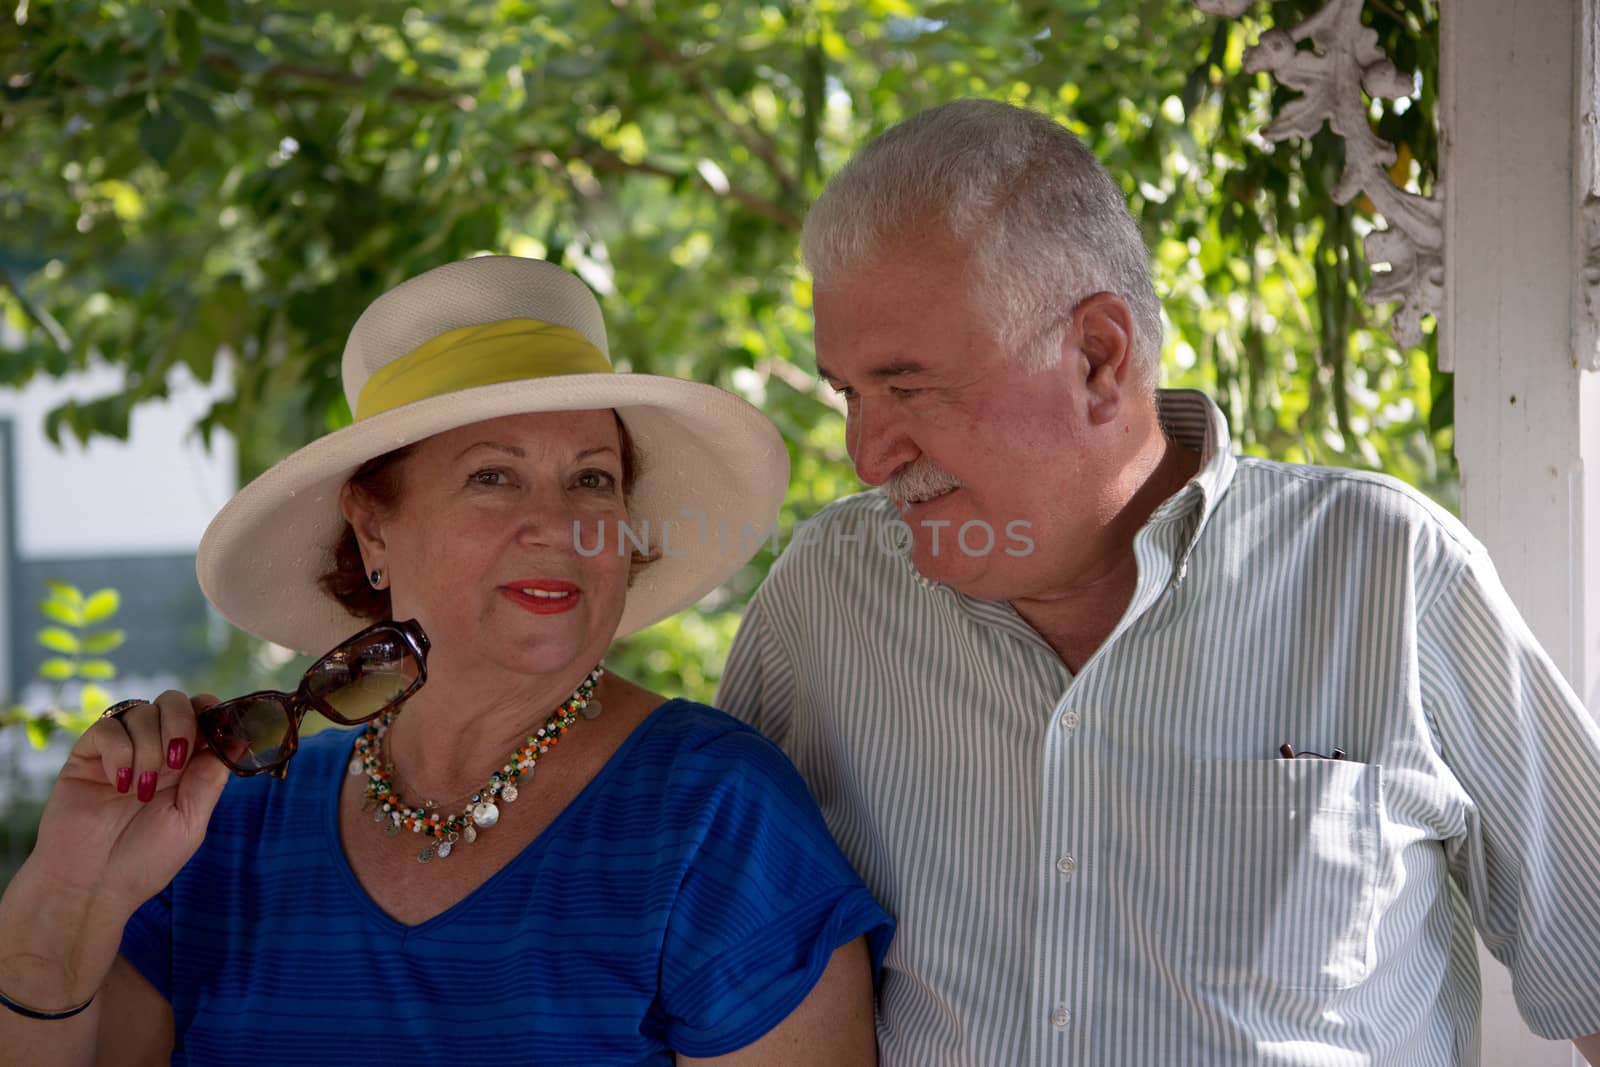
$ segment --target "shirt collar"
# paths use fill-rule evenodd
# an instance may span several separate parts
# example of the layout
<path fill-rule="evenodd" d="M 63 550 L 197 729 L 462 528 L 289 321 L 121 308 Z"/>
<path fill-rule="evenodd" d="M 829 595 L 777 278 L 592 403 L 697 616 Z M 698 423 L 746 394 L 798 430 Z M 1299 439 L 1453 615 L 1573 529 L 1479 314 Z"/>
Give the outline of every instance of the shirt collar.
<path fill-rule="evenodd" d="M 1236 469 L 1227 422 L 1219 407 L 1205 393 L 1191 389 L 1157 389 L 1157 415 L 1164 432 L 1178 444 L 1201 455 L 1201 467 L 1185 486 L 1157 507 L 1146 522 L 1146 531 L 1187 520 L 1194 523 L 1173 552 L 1172 584 L 1182 583 L 1189 557 L 1221 499 L 1230 486 Z M 907 551 L 900 558 L 916 583 L 926 589 L 948 592 L 972 609 L 1011 618 L 1033 633 L 1007 603 L 974 600 L 920 574 Z"/>
<path fill-rule="evenodd" d="M 1180 579 L 1188 558 L 1223 496 L 1231 485 L 1236 469 L 1227 422 L 1219 407 L 1204 393 L 1190 389 L 1162 389 L 1157 391 L 1158 418 L 1165 433 L 1182 447 L 1200 454 L 1200 469 L 1184 487 L 1157 507 L 1147 521 L 1147 528 L 1192 517 L 1193 524 L 1178 554 L 1177 572 Z"/>

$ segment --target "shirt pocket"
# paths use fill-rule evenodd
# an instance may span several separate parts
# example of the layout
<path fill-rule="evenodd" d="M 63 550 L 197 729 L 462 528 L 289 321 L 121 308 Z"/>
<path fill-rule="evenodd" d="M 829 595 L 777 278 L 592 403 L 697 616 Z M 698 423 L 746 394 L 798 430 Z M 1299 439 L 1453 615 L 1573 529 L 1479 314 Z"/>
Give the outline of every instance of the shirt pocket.
<path fill-rule="evenodd" d="M 1359 984 L 1371 972 L 1381 805 L 1380 766 L 1343 760 L 1280 759 L 1265 761 L 1196 763 L 1188 819 L 1189 861 L 1185 876 L 1189 972 L 1206 984 L 1240 985 L 1290 990 L 1335 991 Z"/>

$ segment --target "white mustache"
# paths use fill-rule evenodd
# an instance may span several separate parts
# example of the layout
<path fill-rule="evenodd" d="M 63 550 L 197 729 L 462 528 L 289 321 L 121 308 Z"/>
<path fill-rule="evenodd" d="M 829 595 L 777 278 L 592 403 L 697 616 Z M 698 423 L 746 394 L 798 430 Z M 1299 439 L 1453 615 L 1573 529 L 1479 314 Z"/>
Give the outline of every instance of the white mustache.
<path fill-rule="evenodd" d="M 894 472 L 883 482 L 882 487 L 887 496 L 898 503 L 913 500 L 925 500 L 962 486 L 958 479 L 929 462 L 920 462 Z"/>

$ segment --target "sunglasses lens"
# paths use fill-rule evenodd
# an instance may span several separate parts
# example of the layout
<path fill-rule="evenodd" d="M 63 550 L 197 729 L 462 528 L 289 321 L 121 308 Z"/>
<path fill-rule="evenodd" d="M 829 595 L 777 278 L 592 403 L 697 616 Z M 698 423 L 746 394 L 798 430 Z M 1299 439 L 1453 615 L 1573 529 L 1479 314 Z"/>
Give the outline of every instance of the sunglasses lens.
<path fill-rule="evenodd" d="M 281 760 L 285 743 L 290 733 L 290 712 L 285 703 L 274 697 L 250 697 L 218 704 L 200 717 L 200 725 L 215 750 L 237 769 L 249 771 L 274 765 Z"/>
<path fill-rule="evenodd" d="M 304 687 L 309 696 L 320 704 L 324 712 L 339 721 L 355 723 L 369 719 L 409 693 L 416 686 L 422 668 L 414 649 L 398 632 L 382 629 L 335 649 L 313 666 L 306 676 Z"/>

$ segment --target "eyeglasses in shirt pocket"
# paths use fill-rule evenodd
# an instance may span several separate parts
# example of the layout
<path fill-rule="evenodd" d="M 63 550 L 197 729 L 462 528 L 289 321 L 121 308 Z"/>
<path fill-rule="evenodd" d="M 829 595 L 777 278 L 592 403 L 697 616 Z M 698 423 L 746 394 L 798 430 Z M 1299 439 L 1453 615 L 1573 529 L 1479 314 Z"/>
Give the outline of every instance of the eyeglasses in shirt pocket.
<path fill-rule="evenodd" d="M 1381 810 L 1381 767 L 1347 760 L 1279 759 L 1241 762 L 1208 761 L 1194 764 L 1186 888 L 1189 971 L 1204 983 L 1327 992 L 1353 987 L 1370 974 Z"/>

